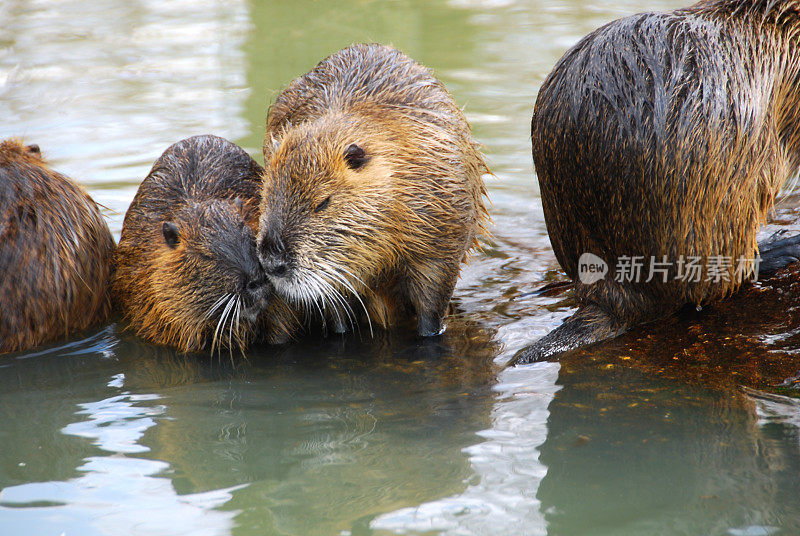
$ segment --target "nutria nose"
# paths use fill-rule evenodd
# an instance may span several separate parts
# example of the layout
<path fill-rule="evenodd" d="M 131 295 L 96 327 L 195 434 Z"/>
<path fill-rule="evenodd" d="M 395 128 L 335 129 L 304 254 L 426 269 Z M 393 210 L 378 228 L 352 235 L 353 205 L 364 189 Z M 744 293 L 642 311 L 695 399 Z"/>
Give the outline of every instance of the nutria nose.
<path fill-rule="evenodd" d="M 274 231 L 265 234 L 261 239 L 259 246 L 259 258 L 264 269 L 268 275 L 276 277 L 281 277 L 286 275 L 289 269 L 286 247 L 280 236 Z"/>
<path fill-rule="evenodd" d="M 285 259 L 276 255 L 270 255 L 263 259 L 262 263 L 266 272 L 270 275 L 277 277 L 283 277 L 288 271 L 288 264 Z"/>
<path fill-rule="evenodd" d="M 246 285 L 246 290 L 251 293 L 255 293 L 256 292 L 263 287 L 267 285 L 268 281 L 266 276 L 262 275 L 256 279 L 251 279 Z"/>

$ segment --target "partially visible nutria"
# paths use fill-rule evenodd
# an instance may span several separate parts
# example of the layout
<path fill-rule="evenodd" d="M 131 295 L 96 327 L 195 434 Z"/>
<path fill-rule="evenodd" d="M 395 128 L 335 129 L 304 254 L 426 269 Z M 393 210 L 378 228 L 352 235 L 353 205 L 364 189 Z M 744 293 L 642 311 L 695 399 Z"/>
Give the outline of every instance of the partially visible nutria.
<path fill-rule="evenodd" d="M 266 169 L 262 196 L 258 246 L 260 259 L 277 291 L 288 299 L 320 312 L 325 309 L 337 332 L 345 331 L 347 322 L 354 323 L 354 306 L 364 307 L 369 317 L 386 327 L 408 310 L 416 311 L 418 331 L 424 337 L 441 333 L 448 303 L 467 252 L 474 247 L 487 219 L 482 175 L 488 171 L 466 119 L 444 86 L 424 67 L 392 47 L 359 43 L 329 56 L 308 73 L 293 81 L 277 98 L 268 113 L 264 152 Z"/>
<path fill-rule="evenodd" d="M 257 257 L 254 237 L 257 224 L 261 168 L 244 150 L 222 138 L 208 135 L 188 138 L 169 147 L 156 162 L 140 187 L 126 215 L 115 261 L 114 295 L 131 327 L 137 334 L 154 343 L 176 347 L 185 352 L 224 346 L 243 350 L 259 331 L 268 330 L 271 341 L 283 340 L 289 333 L 292 317 L 285 305 L 274 297 Z"/>
<path fill-rule="evenodd" d="M 565 350 L 618 335 L 631 326 L 670 314 L 685 304 L 702 304 L 723 298 L 752 276 L 758 251 L 756 235 L 785 180 L 797 172 L 800 161 L 800 0 L 705 0 L 689 8 L 663 13 L 645 13 L 617 20 L 591 33 L 564 55 L 539 91 L 532 122 L 532 148 L 549 235 L 560 265 L 575 282 L 579 310 L 555 330 L 516 356 L 517 363 L 539 360 Z M 796 239 L 771 244 L 760 253 L 771 270 L 797 257 Z M 596 255 L 608 264 L 609 274 L 595 283 L 579 279 L 579 259 L 584 252 Z M 688 274 L 688 262 L 694 260 L 702 272 Z M 637 279 L 634 262 L 642 268 Z"/>
<path fill-rule="evenodd" d="M 87 328 L 106 319 L 111 307 L 108 287 L 114 243 L 108 227 L 97 206 L 85 190 L 66 177 L 50 169 L 43 160 L 38 145 L 24 145 L 16 140 L 0 141 L 0 353 L 24 350 Z"/>

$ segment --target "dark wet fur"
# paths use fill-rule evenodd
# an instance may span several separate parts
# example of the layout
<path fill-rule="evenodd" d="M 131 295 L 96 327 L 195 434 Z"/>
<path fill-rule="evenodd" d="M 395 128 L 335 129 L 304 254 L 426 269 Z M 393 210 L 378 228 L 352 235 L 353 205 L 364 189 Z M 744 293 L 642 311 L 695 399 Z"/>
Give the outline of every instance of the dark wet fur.
<path fill-rule="evenodd" d="M 269 332 L 268 337 L 283 339 L 292 314 L 272 294 L 256 255 L 254 233 L 257 223 L 261 168 L 245 151 L 228 141 L 214 136 L 196 136 L 174 144 L 158 159 L 140 187 L 126 215 L 116 261 L 115 296 L 132 328 L 145 339 L 185 351 L 195 351 L 215 345 L 243 349 L 257 336 Z M 269 304 L 260 324 L 239 319 L 241 311 L 257 305 L 263 298 Z M 164 225 L 174 227 L 177 238 L 171 247 Z"/>
<path fill-rule="evenodd" d="M 729 281 L 623 283 L 613 282 L 615 261 L 621 256 L 666 257 L 674 263 L 680 256 L 730 256 L 735 269 L 739 257 L 753 259 L 757 255 L 756 232 L 763 223 L 782 184 L 797 171 L 800 158 L 800 3 L 796 0 L 760 1 L 718 0 L 667 13 L 647 13 L 617 20 L 593 32 L 564 55 L 541 88 L 532 120 L 532 152 L 539 180 L 545 217 L 553 249 L 563 269 L 575 281 L 579 312 L 547 338 L 518 354 L 517 363 L 549 358 L 563 350 L 560 338 L 575 339 L 569 347 L 612 337 L 631 326 L 670 314 L 686 303 L 700 304 L 720 299 L 736 290 L 742 281 L 731 272 Z M 577 259 L 584 251 L 594 253 L 607 261 L 612 272 L 605 280 L 586 286 L 577 281 Z M 588 330 L 580 311 L 589 306 L 603 312 L 588 321 L 596 327 Z"/>
<path fill-rule="evenodd" d="M 114 243 L 107 225 L 96 204 L 82 188 L 63 175 L 51 170 L 41 158 L 38 146 L 24 146 L 13 139 L 0 143 L 0 353 L 24 350 L 87 328 L 106 319 L 110 313 L 111 305 L 108 289 Z"/>

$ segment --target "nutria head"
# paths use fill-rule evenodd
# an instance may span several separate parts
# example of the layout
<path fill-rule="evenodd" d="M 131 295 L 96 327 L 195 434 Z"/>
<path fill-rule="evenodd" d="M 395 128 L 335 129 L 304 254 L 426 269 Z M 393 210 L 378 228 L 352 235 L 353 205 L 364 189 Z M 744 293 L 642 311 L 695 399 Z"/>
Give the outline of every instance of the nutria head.
<path fill-rule="evenodd" d="M 374 130 L 374 124 L 352 118 L 348 122 L 334 116 L 319 121 L 300 125 L 275 138 L 267 158 L 258 237 L 258 254 L 267 275 L 277 291 L 285 297 L 308 306 L 329 301 L 334 310 L 346 306 L 342 293 L 361 294 L 372 278 L 399 259 L 404 249 L 404 229 L 415 217 L 407 209 L 404 198 L 409 194 L 393 175 L 397 151 L 392 149 L 392 142 Z"/>
<path fill-rule="evenodd" d="M 262 170 L 245 151 L 224 139 L 212 136 L 197 136 L 172 145 L 156 163 L 140 188 L 126 216 L 118 253 L 114 291 L 131 326 L 140 335 L 156 343 L 174 346 L 183 351 L 196 351 L 210 345 L 212 350 L 222 346 L 244 348 L 255 333 L 260 313 L 271 303 L 272 291 L 257 257 L 253 228 L 256 227 L 259 179 Z"/>
<path fill-rule="evenodd" d="M 108 289 L 114 241 L 96 204 L 83 189 L 68 178 L 50 169 L 44 160 L 38 145 L 26 145 L 17 140 L 0 141 L 0 275 L 0 352 L 23 350 L 86 328 L 107 318 L 112 307 Z"/>
<path fill-rule="evenodd" d="M 177 337 L 182 340 L 193 340 L 198 347 L 210 337 L 212 348 L 224 340 L 226 346 L 244 346 L 253 324 L 266 305 L 270 290 L 256 254 L 254 236 L 245 221 L 241 203 L 214 200 L 205 203 L 189 204 L 176 211 L 172 218 L 163 222 L 154 234 L 160 234 L 155 241 L 151 258 L 150 289 L 158 314 L 152 327 L 164 331 L 167 338 Z"/>

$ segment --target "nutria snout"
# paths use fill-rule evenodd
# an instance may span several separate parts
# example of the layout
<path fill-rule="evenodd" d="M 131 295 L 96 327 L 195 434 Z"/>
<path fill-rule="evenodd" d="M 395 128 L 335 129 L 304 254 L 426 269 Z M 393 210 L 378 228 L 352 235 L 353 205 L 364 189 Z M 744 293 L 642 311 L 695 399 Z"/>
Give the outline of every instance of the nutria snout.
<path fill-rule="evenodd" d="M 275 341 L 287 339 L 293 319 L 291 311 L 276 297 L 258 258 L 254 230 L 257 224 L 261 168 L 245 151 L 228 141 L 214 136 L 196 136 L 174 144 L 158 159 L 140 187 L 126 216 L 116 260 L 117 271 L 114 283 L 115 296 L 132 328 L 141 336 L 155 343 L 174 346 L 183 351 L 196 351 L 210 346 L 212 350 L 223 347 L 245 349 L 249 343 L 261 337 Z"/>
<path fill-rule="evenodd" d="M 488 217 L 484 205 L 483 173 L 488 172 L 465 117 L 443 85 L 427 69 L 395 49 L 384 45 L 353 45 L 330 56 L 286 87 L 269 110 L 264 148 L 265 168 L 258 239 L 258 256 L 278 294 L 333 323 L 333 331 L 342 332 L 358 323 L 359 310 L 382 326 L 389 326 L 408 312 L 417 314 L 418 331 L 422 336 L 441 333 L 448 303 L 467 252 L 476 246 Z"/>

